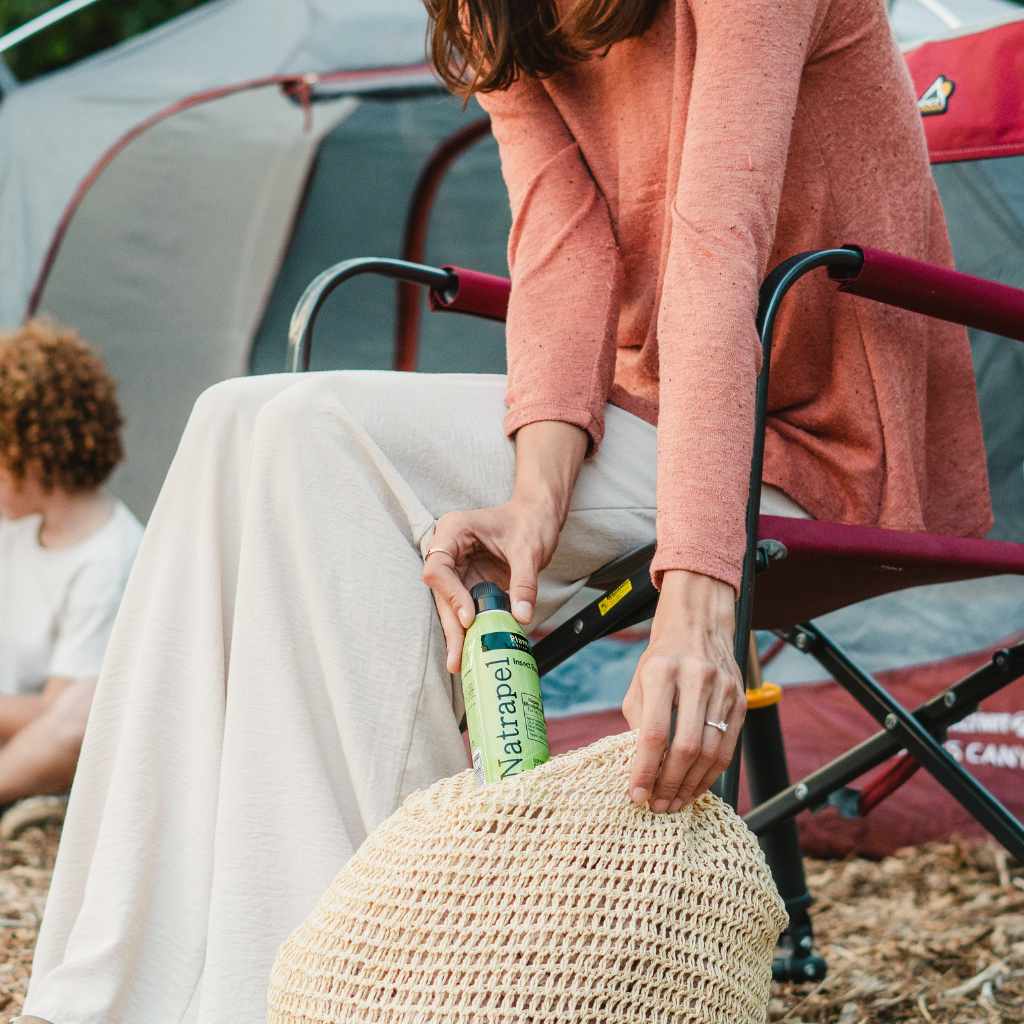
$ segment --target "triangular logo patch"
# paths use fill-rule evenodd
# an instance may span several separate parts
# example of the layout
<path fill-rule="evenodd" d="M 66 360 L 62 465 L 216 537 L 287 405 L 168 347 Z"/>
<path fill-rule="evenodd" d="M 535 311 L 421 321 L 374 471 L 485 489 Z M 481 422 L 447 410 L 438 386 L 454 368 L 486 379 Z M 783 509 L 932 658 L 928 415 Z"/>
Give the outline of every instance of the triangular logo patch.
<path fill-rule="evenodd" d="M 955 83 L 944 75 L 940 74 L 927 88 L 918 100 L 918 109 L 922 116 L 927 116 L 943 114 L 947 112 L 950 98 L 955 90 Z"/>

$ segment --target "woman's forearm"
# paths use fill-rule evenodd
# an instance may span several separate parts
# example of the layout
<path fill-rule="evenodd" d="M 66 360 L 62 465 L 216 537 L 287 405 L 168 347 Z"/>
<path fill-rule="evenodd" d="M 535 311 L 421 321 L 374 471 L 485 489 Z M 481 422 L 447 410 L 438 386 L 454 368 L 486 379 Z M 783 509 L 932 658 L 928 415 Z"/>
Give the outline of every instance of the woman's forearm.
<path fill-rule="evenodd" d="M 540 421 L 525 425 L 516 432 L 516 471 L 513 498 L 546 505 L 563 524 L 568 511 L 572 493 L 589 441 L 586 431 L 572 424 L 553 421 Z M 732 586 L 712 577 L 686 570 L 668 570 L 664 574 L 661 594 L 664 599 L 658 603 L 664 619 L 718 627 L 730 632 L 734 627 L 735 592 Z"/>
<path fill-rule="evenodd" d="M 590 440 L 586 431 L 572 424 L 546 419 L 524 425 L 515 433 L 516 455 L 516 468 L 513 498 L 549 505 L 562 523 L 567 515 L 573 489 Z"/>

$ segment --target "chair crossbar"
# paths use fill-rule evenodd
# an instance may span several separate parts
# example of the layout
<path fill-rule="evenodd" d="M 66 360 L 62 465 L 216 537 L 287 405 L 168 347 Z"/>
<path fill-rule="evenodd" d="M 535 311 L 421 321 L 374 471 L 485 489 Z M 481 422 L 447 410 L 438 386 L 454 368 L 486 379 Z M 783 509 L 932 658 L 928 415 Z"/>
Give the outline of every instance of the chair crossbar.
<path fill-rule="evenodd" d="M 534 645 L 534 652 L 540 675 L 544 675 L 593 641 L 652 618 L 656 609 L 658 594 L 650 580 L 650 571 L 655 545 L 651 543 L 636 548 L 598 570 L 588 578 L 587 585 L 604 591 L 571 618 L 558 626 Z M 758 543 L 756 571 L 767 569 L 779 554 L 772 540 Z"/>
<path fill-rule="evenodd" d="M 1016 857 L 1024 861 L 1024 826 L 940 745 L 946 729 L 977 709 L 979 703 L 1024 675 L 1024 641 L 995 653 L 990 662 L 910 712 L 897 702 L 887 691 L 815 626 L 809 623 L 778 633 L 799 650 L 810 655 L 882 725 L 883 730 L 798 782 L 791 784 L 746 814 L 745 823 L 760 836 L 799 812 L 820 807 L 845 786 L 903 749 L 907 751 L 988 831 Z"/>

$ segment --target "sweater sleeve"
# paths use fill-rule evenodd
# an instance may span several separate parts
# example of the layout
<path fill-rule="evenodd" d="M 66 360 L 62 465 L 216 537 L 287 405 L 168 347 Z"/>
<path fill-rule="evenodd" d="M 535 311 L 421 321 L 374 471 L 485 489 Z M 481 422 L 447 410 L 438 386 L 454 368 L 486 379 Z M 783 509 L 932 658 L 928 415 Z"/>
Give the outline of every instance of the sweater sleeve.
<path fill-rule="evenodd" d="M 512 212 L 512 225 L 508 241 L 508 262 L 512 281 L 506 328 L 507 370 L 505 433 L 511 437 L 519 427 L 538 420 L 557 420 L 575 424 L 589 433 L 588 456 L 599 447 L 604 431 L 604 408 L 611 388 L 615 365 L 617 320 L 621 286 L 621 261 L 607 206 L 576 141 L 545 89 L 537 80 L 522 75 L 509 89 L 476 95 L 481 106 L 489 113 Z"/>
<path fill-rule="evenodd" d="M 696 29 L 696 53 L 680 169 L 670 211 L 671 233 L 662 297 L 658 311 L 659 401 L 657 484 L 657 550 L 651 566 L 651 580 L 659 590 L 665 570 L 685 569 L 713 576 L 739 589 L 746 541 L 745 517 L 752 450 L 756 379 L 762 360 L 755 326 L 758 292 L 771 252 L 798 93 L 820 0 L 689 0 Z"/>

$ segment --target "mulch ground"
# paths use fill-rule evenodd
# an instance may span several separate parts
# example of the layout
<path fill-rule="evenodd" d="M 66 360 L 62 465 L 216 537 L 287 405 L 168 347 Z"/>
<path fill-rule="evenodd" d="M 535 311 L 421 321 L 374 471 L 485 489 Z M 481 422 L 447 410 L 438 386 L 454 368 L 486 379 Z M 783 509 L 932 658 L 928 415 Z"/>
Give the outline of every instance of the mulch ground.
<path fill-rule="evenodd" d="M 0 839 L 0 1020 L 6 1022 L 20 1011 L 28 981 L 38 926 L 41 919 L 60 835 L 60 824 L 49 824 L 43 827 L 29 828 L 15 840 L 5 842 Z"/>
<path fill-rule="evenodd" d="M 929 1024 L 1014 1024 L 1024 1020 L 1024 867 L 1011 862 L 999 848 L 950 842 L 905 851 L 877 863 L 856 858 L 840 862 L 808 862 L 808 876 L 816 901 L 814 920 L 820 947 L 829 964 L 829 976 L 819 985 L 775 986 L 769 1012 L 771 1024 L 898 1024 L 911 1021 Z M 58 825 L 30 829 L 17 840 L 0 847 L 0 1022 L 19 1012 L 29 973 L 32 953 L 59 836 Z"/>

